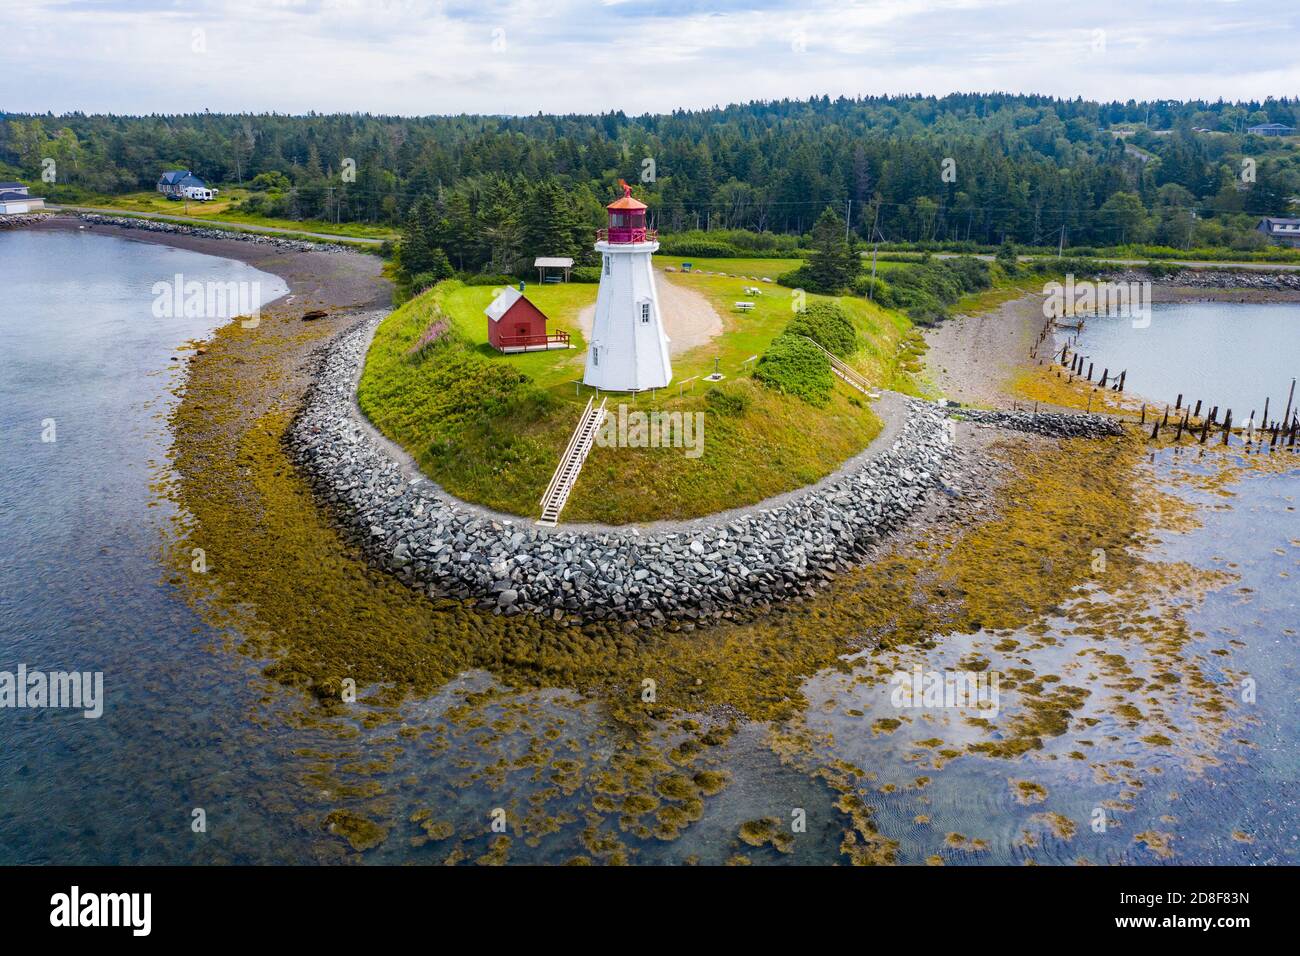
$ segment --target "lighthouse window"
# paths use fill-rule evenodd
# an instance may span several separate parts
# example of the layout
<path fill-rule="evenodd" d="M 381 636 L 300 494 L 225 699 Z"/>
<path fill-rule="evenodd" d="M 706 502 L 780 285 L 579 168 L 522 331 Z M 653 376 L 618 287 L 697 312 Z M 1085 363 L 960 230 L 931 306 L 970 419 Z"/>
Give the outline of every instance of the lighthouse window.
<path fill-rule="evenodd" d="M 604 265 L 604 274 L 607 276 L 611 274 L 610 257 L 606 255 L 603 259 Z"/>
<path fill-rule="evenodd" d="M 593 346 L 592 353 L 593 366 L 599 366 L 599 349 Z"/>
<path fill-rule="evenodd" d="M 641 323 L 649 323 L 650 319 L 650 303 L 644 301 L 641 305 Z"/>

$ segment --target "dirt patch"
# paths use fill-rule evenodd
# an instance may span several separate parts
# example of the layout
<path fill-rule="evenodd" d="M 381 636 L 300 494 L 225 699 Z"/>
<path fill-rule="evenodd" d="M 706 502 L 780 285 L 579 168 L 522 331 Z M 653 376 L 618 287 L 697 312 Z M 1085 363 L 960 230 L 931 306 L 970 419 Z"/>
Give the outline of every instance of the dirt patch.
<path fill-rule="evenodd" d="M 666 333 L 670 340 L 670 355 L 679 355 L 706 343 L 723 332 L 722 318 L 703 295 L 696 291 L 677 284 L 660 271 L 655 277 L 661 313 Z M 590 340 L 595 310 L 594 304 L 585 308 L 579 313 L 578 321 L 584 337 Z"/>
<path fill-rule="evenodd" d="M 1044 322 L 1041 295 L 1031 294 L 1005 303 L 993 310 L 973 315 L 958 315 L 927 332 L 926 370 L 929 377 L 946 397 L 968 404 L 1000 408 L 1010 407 L 1012 400 L 1008 395 L 1009 384 L 1016 372 L 1027 364 L 1033 364 L 1029 357 L 1030 350 Z"/>

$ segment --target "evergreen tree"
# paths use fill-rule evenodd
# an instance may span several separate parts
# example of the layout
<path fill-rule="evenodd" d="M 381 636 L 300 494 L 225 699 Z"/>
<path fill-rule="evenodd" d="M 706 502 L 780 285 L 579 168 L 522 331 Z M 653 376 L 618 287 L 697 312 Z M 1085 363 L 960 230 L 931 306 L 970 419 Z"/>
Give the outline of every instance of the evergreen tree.
<path fill-rule="evenodd" d="M 828 205 L 815 223 L 811 232 L 811 251 L 805 273 L 809 290 L 825 294 L 837 294 L 851 285 L 860 270 L 860 264 L 854 243 L 846 238 L 845 220 L 839 216 L 834 207 Z"/>

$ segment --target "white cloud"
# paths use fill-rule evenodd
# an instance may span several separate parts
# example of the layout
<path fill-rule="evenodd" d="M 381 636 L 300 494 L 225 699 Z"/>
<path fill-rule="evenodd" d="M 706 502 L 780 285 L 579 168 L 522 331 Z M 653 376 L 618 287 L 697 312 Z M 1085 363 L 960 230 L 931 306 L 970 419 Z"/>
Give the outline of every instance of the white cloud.
<path fill-rule="evenodd" d="M 1095 98 L 1257 98 L 1300 94 L 1300 70 L 1290 44 L 1299 18 L 1290 0 L 1260 0 L 1195 5 L 1167 0 L 1105 0 L 1085 6 L 1030 0 L 882 0 L 871 2 L 768 0 L 522 0 L 143 0 L 19 0 L 7 4 L 5 34 L 10 45 L 0 66 L 0 107 L 10 110 L 161 112 L 202 110 L 361 111 L 395 113 L 656 111 L 765 98 L 993 89 Z M 1105 30 L 1104 49 L 1093 42 L 1095 30 Z M 197 52 L 194 30 L 205 31 Z"/>

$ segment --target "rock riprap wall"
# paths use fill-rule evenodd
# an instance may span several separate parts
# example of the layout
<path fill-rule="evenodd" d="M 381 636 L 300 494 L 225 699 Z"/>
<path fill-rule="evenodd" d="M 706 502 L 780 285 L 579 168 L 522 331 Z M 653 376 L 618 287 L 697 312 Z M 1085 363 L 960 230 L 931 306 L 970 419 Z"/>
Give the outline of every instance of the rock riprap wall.
<path fill-rule="evenodd" d="M 949 405 L 945 410 L 952 417 L 1012 430 L 1022 431 L 1049 437 L 1064 438 L 1084 437 L 1089 438 L 1118 436 L 1123 434 L 1123 425 L 1118 419 L 1096 414 L 983 410 Z"/>
<path fill-rule="evenodd" d="M 908 400 L 906 420 L 891 446 L 867 457 L 861 467 L 783 499 L 779 505 L 746 509 L 709 519 L 636 528 L 538 528 L 528 519 L 494 514 L 455 499 L 399 461 L 364 421 L 355 403 L 355 386 L 374 327 L 381 321 L 375 316 L 338 335 L 322 352 L 319 373 L 286 439 L 292 455 L 310 478 L 318 494 L 375 561 L 429 595 L 478 599 L 508 614 L 530 612 L 567 620 L 619 618 L 654 623 L 717 619 L 739 607 L 769 604 L 812 593 L 818 580 L 851 564 L 876 538 L 905 520 L 937 482 L 952 446 L 943 410 L 931 403 Z"/>
<path fill-rule="evenodd" d="M 293 251 L 337 252 L 346 251 L 342 245 L 325 242 L 315 242 L 244 231 L 218 229 L 188 225 L 161 220 L 154 220 L 123 216 L 111 216 L 99 214 L 83 213 L 78 218 L 92 225 L 107 225 L 121 228 L 213 239 L 229 240 L 269 245 Z"/>

